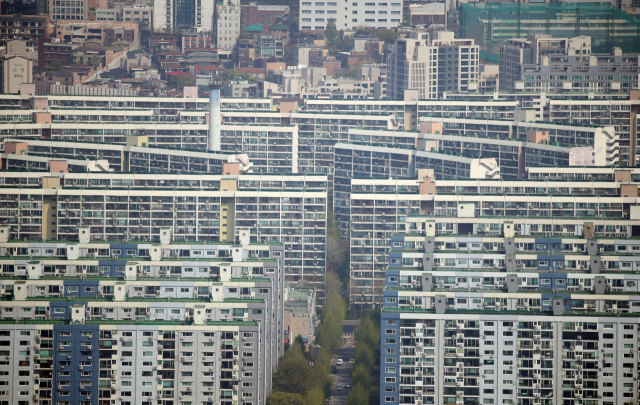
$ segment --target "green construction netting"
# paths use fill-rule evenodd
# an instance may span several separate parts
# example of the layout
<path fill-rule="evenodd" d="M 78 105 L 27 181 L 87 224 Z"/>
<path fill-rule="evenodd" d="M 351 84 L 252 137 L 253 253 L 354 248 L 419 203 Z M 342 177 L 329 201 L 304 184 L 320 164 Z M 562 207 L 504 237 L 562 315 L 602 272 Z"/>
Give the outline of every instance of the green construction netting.
<path fill-rule="evenodd" d="M 487 60 L 494 60 L 498 58 L 500 45 L 511 38 L 525 38 L 530 33 L 548 34 L 556 38 L 569 38 L 582 35 L 592 37 L 592 53 L 610 53 L 614 47 L 620 47 L 624 53 L 640 53 L 640 17 L 625 12 L 609 3 L 474 3 L 460 5 L 460 37 L 474 39 Z"/>

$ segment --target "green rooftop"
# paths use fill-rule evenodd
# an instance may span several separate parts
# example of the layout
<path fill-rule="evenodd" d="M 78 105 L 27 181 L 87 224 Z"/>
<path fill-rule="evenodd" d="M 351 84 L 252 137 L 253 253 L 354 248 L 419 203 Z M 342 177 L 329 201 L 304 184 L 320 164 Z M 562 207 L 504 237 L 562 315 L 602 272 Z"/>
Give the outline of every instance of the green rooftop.
<path fill-rule="evenodd" d="M 260 33 L 264 32 L 264 28 L 260 25 L 256 24 L 253 24 L 246 27 L 245 28 L 245 32 L 250 33 Z"/>

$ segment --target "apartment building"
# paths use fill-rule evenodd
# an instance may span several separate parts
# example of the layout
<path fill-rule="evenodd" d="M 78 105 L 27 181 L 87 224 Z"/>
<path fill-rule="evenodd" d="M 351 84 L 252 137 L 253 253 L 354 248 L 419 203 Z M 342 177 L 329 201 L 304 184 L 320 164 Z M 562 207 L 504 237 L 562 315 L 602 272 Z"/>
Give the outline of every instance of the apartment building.
<path fill-rule="evenodd" d="M 49 0 L 48 11 L 49 9 L 49 17 L 53 20 L 75 20 L 84 21 L 88 20 L 89 5 L 88 2 L 82 1 L 77 1 L 63 2 L 59 0 Z"/>
<path fill-rule="evenodd" d="M 0 168 L 4 170 L 17 171 L 32 171 L 41 172 L 43 171 L 52 173 L 73 171 L 76 172 L 84 172 L 89 171 L 94 172 L 111 171 L 108 160 L 83 160 L 63 158 L 55 158 L 40 156 L 20 155 L 0 153 Z"/>
<path fill-rule="evenodd" d="M 258 4 L 251 2 L 252 3 L 242 5 L 242 18 L 241 22 L 242 32 L 244 32 L 245 28 L 251 25 L 259 25 L 265 28 L 267 28 L 279 23 L 284 23 L 289 21 L 290 10 L 288 5 L 274 5 Z"/>
<path fill-rule="evenodd" d="M 43 15 L 25 15 L 31 13 L 25 12 L 20 12 L 20 14 L 12 15 L 19 10 L 10 10 L 15 3 L 7 1 L 2 3 L 0 7 L 5 11 L 0 17 L 0 46 L 7 46 L 8 41 L 15 40 L 22 40 L 26 42 L 27 52 L 37 52 L 39 38 L 52 35 L 54 30 L 54 24 L 46 14 L 46 2 L 32 2 L 32 7 L 39 9 L 32 14 L 45 14 Z"/>
<path fill-rule="evenodd" d="M 3 392 L 3 396 L 16 403 L 26 397 L 36 400 L 71 401 L 77 403 L 93 403 L 112 400 L 130 404 L 189 400 L 230 404 L 236 398 L 261 403 L 271 390 L 271 375 L 284 348 L 283 331 L 283 245 L 249 244 L 248 232 L 239 233 L 240 244 L 172 244 L 167 231 L 160 244 L 114 244 L 88 241 L 89 229 L 83 229 L 80 243 L 52 242 L 23 242 L 7 240 L 8 229 L 4 226 L 0 231 L 3 262 L 3 276 L 0 281 L 0 294 L 7 299 L 0 310 L 3 321 L 17 327 L 5 328 L 2 337 L 12 347 L 23 347 L 28 353 L 8 351 L 1 367 L 21 370 L 21 375 L 35 375 L 36 384 L 23 393 L 15 379 L 11 384 L 14 389 Z M 16 257 L 38 258 L 27 262 Z M 97 276 L 94 281 L 85 277 Z"/>
<path fill-rule="evenodd" d="M 551 124 L 536 122 L 509 122 L 493 120 L 461 120 L 446 118 L 424 118 L 420 121 L 422 133 L 419 138 L 429 142 L 437 142 L 440 151 L 467 155 L 474 158 L 491 157 L 496 159 L 501 169 L 501 176 L 506 179 L 526 178 L 526 170 L 531 167 L 548 166 L 618 166 L 620 162 L 620 139 L 612 126 L 599 128 Z"/>
<path fill-rule="evenodd" d="M 296 125 L 298 137 L 297 151 L 298 155 L 297 167 L 298 173 L 313 173 L 327 175 L 332 181 L 333 173 L 334 145 L 343 140 L 347 140 L 351 129 L 360 127 L 369 128 L 394 129 L 397 125 L 392 116 L 383 114 L 328 114 L 307 112 L 293 113 L 244 113 L 231 112 L 224 114 L 225 123 L 227 122 L 243 129 L 245 125 Z"/>
<path fill-rule="evenodd" d="M 436 36 L 430 43 L 428 32 L 411 31 L 408 37 L 397 39 L 396 43 L 387 56 L 387 85 L 388 97 L 392 99 L 437 99 L 442 98 L 445 92 L 467 92 L 477 90 L 477 84 L 479 72 L 479 57 L 478 48 L 473 39 L 454 39 L 454 32 L 435 32 Z"/>
<path fill-rule="evenodd" d="M 68 160 L 70 165 L 81 166 L 87 167 L 86 160 L 97 161 L 108 161 L 107 168 L 119 172 L 134 172 L 138 173 L 153 172 L 169 172 L 222 174 L 223 164 L 237 160 L 237 155 L 229 155 L 204 152 L 157 148 L 151 148 L 147 146 L 148 140 L 146 136 L 129 135 L 124 137 L 127 145 L 55 141 L 35 139 L 19 140 L 6 140 L 4 146 L 3 162 L 7 162 L 7 169 L 16 168 L 42 167 L 43 171 L 49 169 L 41 164 L 51 158 L 63 159 Z M 247 171 L 250 163 L 246 161 L 242 165 L 242 171 Z M 69 171 L 87 171 L 74 169 L 70 166 Z"/>
<path fill-rule="evenodd" d="M 334 203 L 336 220 L 343 236 L 347 238 L 351 214 L 350 209 L 351 193 L 356 193 L 360 190 L 372 191 L 381 190 L 387 190 L 389 184 L 396 184 L 393 179 L 401 179 L 410 183 L 415 181 L 409 179 L 418 177 L 427 170 L 432 178 L 441 179 L 471 178 L 478 179 L 500 179 L 500 168 L 494 158 L 472 159 L 464 156 L 404 148 L 386 148 L 386 147 L 338 143 L 335 148 Z M 391 185 L 391 190 L 400 191 L 406 191 L 414 188 L 409 186 L 406 190 L 401 187 L 396 188 Z M 375 178 L 375 185 L 365 184 Z"/>
<path fill-rule="evenodd" d="M 515 111 L 520 109 L 519 100 L 495 100 L 483 98 L 482 100 L 383 100 L 305 100 L 304 110 L 310 112 L 376 114 L 384 113 L 394 115 L 394 119 L 398 122 L 399 129 L 403 129 L 407 131 L 416 131 L 419 127 L 419 119 L 423 117 L 440 117 L 490 119 L 513 120 Z"/>
<path fill-rule="evenodd" d="M 301 285 L 317 287 L 319 303 L 324 299 L 323 289 L 325 264 L 327 177 L 314 175 L 218 175 L 94 173 L 19 173 L 6 172 L 5 184 L 27 185 L 23 188 L 7 188 L 0 198 L 6 202 L 7 211 L 0 222 L 11 227 L 10 238 L 78 240 L 79 227 L 90 226 L 91 240 L 148 241 L 159 241 L 165 229 L 169 229 L 172 240 L 183 242 L 202 242 L 233 241 L 239 229 L 250 228 L 251 242 L 272 243 L 283 243 L 285 247 L 284 259 L 288 283 L 292 286 Z"/>
<path fill-rule="evenodd" d="M 570 92 L 627 92 L 633 89 L 638 89 L 638 79 L 639 67 L 637 55 L 623 55 L 621 48 L 614 48 L 611 54 L 592 54 L 591 37 L 583 36 L 572 38 L 552 38 L 551 35 L 529 34 L 527 39 L 512 39 L 500 47 L 500 87 L 509 92 L 527 91 Z"/>
<path fill-rule="evenodd" d="M 557 311 L 557 315 L 549 315 L 549 311 L 483 310 L 456 311 L 445 308 L 435 312 L 412 309 L 387 308 L 381 314 L 381 360 L 385 365 L 381 370 L 381 402 L 446 403 L 531 403 L 550 404 L 556 401 L 606 404 L 633 403 L 638 394 L 637 380 L 637 339 L 638 317 L 631 315 L 599 315 L 595 311 L 581 312 Z M 545 299 L 559 307 L 563 299 Z M 436 302 L 446 302 L 446 297 L 438 297 Z M 469 296 L 455 300 L 474 300 Z"/>
<path fill-rule="evenodd" d="M 402 2 L 373 2 L 361 1 L 344 3 L 321 1 L 306 1 L 300 0 L 299 6 L 300 14 L 300 31 L 307 33 L 324 33 L 328 22 L 333 20 L 338 31 L 356 29 L 360 27 L 369 27 L 379 29 L 391 29 L 397 27 L 402 21 Z M 344 4 L 345 10 L 341 9 Z"/>
<path fill-rule="evenodd" d="M 585 223 L 579 236 L 552 235 L 540 237 L 517 235 L 512 222 L 507 221 L 502 234 L 466 236 L 440 234 L 433 225 L 420 235 L 395 235 L 392 239 L 381 324 L 381 365 L 381 398 L 389 402 L 437 403 L 514 403 L 551 404 L 555 401 L 607 404 L 634 402 L 638 394 L 636 348 L 638 321 L 638 277 L 624 268 L 633 269 L 640 242 L 637 238 L 614 239 L 599 234 L 594 223 Z"/>
<path fill-rule="evenodd" d="M 220 172 L 220 161 L 226 161 L 230 155 L 246 154 L 253 163 L 255 172 L 274 173 L 298 173 L 298 127 L 294 125 L 282 125 L 270 128 L 259 125 L 221 125 L 221 154 L 189 151 L 201 149 L 208 144 L 208 127 L 205 123 L 206 113 L 187 113 L 183 115 L 184 123 L 153 123 L 157 117 L 152 110 L 143 111 L 139 110 L 123 113 L 98 110 L 84 111 L 78 116 L 71 111 L 52 111 L 50 117 L 37 124 L 21 123 L 2 125 L 7 133 L 12 132 L 16 134 L 5 138 L 29 139 L 27 143 L 29 153 L 46 155 L 55 152 L 67 157 L 84 156 L 91 158 L 100 157 L 110 159 L 116 167 L 152 171 L 190 171 Z M 42 136 L 53 141 L 35 141 Z M 106 143 L 113 144 L 103 148 Z M 23 117 L 17 116 L 18 121 Z"/>
<path fill-rule="evenodd" d="M 636 235 L 640 230 L 635 219 L 635 207 L 637 203 L 637 185 L 632 181 L 631 172 L 625 171 L 616 181 L 598 182 L 590 180 L 568 182 L 547 180 L 508 181 L 504 180 L 435 180 L 420 173 L 417 180 L 400 179 L 378 180 L 373 185 L 370 179 L 351 179 L 349 194 L 336 188 L 336 210 L 342 230 L 348 225 L 351 247 L 351 301 L 356 307 L 380 305 L 383 288 L 381 278 L 389 263 L 391 233 L 423 233 L 431 230 L 437 234 L 458 235 L 501 235 L 510 227 L 520 235 L 538 235 L 560 234 L 568 236 L 580 235 L 590 229 L 595 235 L 616 237 Z M 517 270 L 516 263 L 523 263 L 531 258 L 513 258 L 510 269 Z M 532 258 L 527 266 L 536 269 L 541 263 Z M 498 256 L 490 256 L 486 261 L 506 261 Z M 444 259 L 456 261 L 456 252 Z M 484 263 L 480 254 L 478 263 Z M 435 258 L 430 261 L 435 265 Z"/>
<path fill-rule="evenodd" d="M 223 0 L 223 1 L 216 3 L 216 16 L 215 20 L 216 40 L 216 48 L 224 50 L 234 50 L 241 31 L 241 6 L 239 1 L 233 0 Z"/>

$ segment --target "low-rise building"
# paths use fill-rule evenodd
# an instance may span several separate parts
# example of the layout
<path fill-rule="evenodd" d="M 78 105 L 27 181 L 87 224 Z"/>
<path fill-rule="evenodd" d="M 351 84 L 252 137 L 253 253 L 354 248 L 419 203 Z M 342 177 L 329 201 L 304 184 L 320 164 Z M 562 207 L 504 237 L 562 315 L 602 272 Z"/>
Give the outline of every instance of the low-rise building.
<path fill-rule="evenodd" d="M 315 301 L 315 290 L 312 288 L 300 287 L 286 290 L 286 297 L 284 303 L 284 343 L 292 344 L 299 335 L 307 347 L 310 348 L 314 341 L 316 322 Z"/>

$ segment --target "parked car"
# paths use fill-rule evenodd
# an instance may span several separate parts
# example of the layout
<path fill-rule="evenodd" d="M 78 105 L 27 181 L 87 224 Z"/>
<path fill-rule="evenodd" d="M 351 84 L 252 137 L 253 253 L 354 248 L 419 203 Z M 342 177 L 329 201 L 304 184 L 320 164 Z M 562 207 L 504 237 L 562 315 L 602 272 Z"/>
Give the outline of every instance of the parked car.
<path fill-rule="evenodd" d="M 336 391 L 342 391 L 342 387 L 343 386 L 339 385 L 336 387 Z"/>
<path fill-rule="evenodd" d="M 354 364 L 355 362 L 355 360 L 354 359 L 350 359 L 348 363 L 350 364 Z"/>
<path fill-rule="evenodd" d="M 351 388 L 350 383 L 346 383 L 345 386 L 345 388 L 350 388 L 350 386 Z"/>
<path fill-rule="evenodd" d="M 341 359 L 337 359 L 336 364 L 339 366 L 343 365 L 343 360 Z"/>

